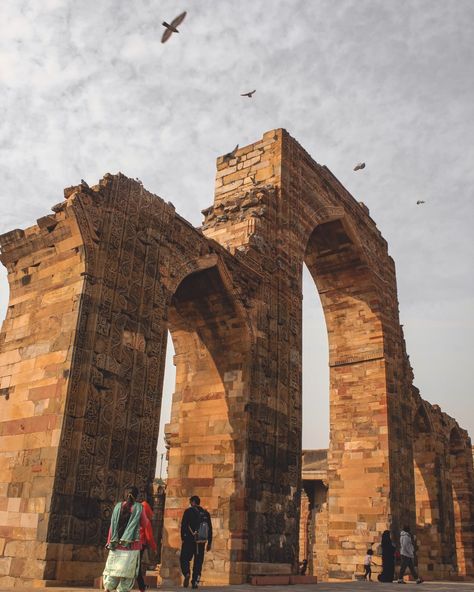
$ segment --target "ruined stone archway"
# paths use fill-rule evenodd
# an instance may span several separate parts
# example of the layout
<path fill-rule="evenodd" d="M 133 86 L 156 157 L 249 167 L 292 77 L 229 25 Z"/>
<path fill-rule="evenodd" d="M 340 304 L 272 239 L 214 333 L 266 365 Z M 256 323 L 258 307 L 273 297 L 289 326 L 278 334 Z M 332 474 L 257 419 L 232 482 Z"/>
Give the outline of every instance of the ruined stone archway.
<path fill-rule="evenodd" d="M 189 487 L 198 487 L 229 542 L 212 558 L 215 583 L 245 582 L 251 575 L 276 573 L 288 577 L 297 570 L 299 507 L 301 484 L 301 270 L 306 260 L 322 297 L 331 346 L 331 435 L 328 478 L 328 575 L 334 578 L 351 578 L 365 552 L 367 541 L 377 540 L 384 528 L 416 523 L 415 484 L 413 465 L 413 409 L 418 402 L 399 318 L 395 271 L 386 243 L 364 205 L 356 202 L 326 167 L 317 164 L 285 130 L 274 130 L 229 158 L 218 158 L 214 205 L 204 211 L 204 225 L 196 230 L 175 212 L 174 207 L 122 175 L 108 175 L 95 187 L 76 186 L 65 191 L 65 200 L 33 227 L 1 236 L 1 260 L 8 267 L 11 290 L 9 311 L 0 338 L 1 418 L 0 485 L 7 493 L 7 512 L 0 534 L 6 541 L 2 559 L 8 579 L 88 582 L 102 570 L 104 541 L 112 507 L 125 486 L 135 482 L 144 492 L 154 476 L 167 326 L 171 327 L 178 349 L 179 376 L 172 432 L 176 495 L 168 511 L 168 536 L 163 555 L 176 549 L 176 521 L 185 506 Z M 186 405 L 208 406 L 198 383 L 201 375 L 204 389 L 220 394 L 217 426 L 207 414 L 202 443 L 209 446 L 213 435 L 229 444 L 220 476 L 221 457 L 212 449 L 210 462 L 198 462 Z M 472 460 L 453 474 L 459 491 L 472 477 Z M 439 431 L 455 422 L 440 412 Z M 233 344 L 228 352 L 215 345 L 222 339 Z M 234 393 L 233 378 L 239 362 L 242 367 Z M 21 522 L 18 528 L 8 526 L 14 513 Z M 465 550 L 465 574 L 473 572 Z M 462 526 L 459 545 L 469 542 Z"/>

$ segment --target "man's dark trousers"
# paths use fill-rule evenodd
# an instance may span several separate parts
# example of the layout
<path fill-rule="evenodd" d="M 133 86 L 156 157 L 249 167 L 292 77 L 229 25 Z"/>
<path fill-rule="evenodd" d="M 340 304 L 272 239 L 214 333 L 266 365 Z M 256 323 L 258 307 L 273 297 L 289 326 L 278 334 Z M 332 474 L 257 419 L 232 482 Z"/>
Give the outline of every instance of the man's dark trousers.
<path fill-rule="evenodd" d="M 201 574 L 205 551 L 206 543 L 197 543 L 193 540 L 186 540 L 182 542 L 180 557 L 181 570 L 184 577 L 185 576 L 190 573 L 190 563 L 194 556 L 192 576 L 192 582 L 195 583 L 199 582 Z"/>
<path fill-rule="evenodd" d="M 402 580 L 406 570 L 408 568 L 412 576 L 416 581 L 419 577 L 415 568 L 413 558 L 401 555 L 401 564 L 400 568 L 399 579 Z"/>

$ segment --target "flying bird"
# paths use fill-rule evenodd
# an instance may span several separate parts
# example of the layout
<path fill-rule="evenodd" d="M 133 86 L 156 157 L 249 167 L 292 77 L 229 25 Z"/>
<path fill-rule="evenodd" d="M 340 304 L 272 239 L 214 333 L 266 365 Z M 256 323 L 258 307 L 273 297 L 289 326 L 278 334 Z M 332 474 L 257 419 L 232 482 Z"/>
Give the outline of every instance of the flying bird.
<path fill-rule="evenodd" d="M 365 162 L 361 162 L 363 163 L 358 163 L 354 168 L 353 170 L 356 171 L 360 170 L 365 168 L 366 165 Z"/>
<path fill-rule="evenodd" d="M 425 201 L 421 200 L 417 200 L 416 204 L 418 205 L 423 204 L 425 204 Z"/>
<path fill-rule="evenodd" d="M 233 150 L 223 156 L 224 161 L 228 161 L 235 157 L 237 151 L 239 147 L 239 144 L 237 144 Z"/>
<path fill-rule="evenodd" d="M 245 93 L 243 93 L 239 96 L 245 97 L 252 98 L 253 94 L 256 92 L 256 88 L 255 90 Z"/>
<path fill-rule="evenodd" d="M 177 28 L 184 20 L 186 15 L 186 11 L 176 17 L 169 25 L 165 20 L 162 24 L 166 29 L 162 35 L 161 42 L 164 43 L 171 37 L 172 33 L 179 33 Z"/>

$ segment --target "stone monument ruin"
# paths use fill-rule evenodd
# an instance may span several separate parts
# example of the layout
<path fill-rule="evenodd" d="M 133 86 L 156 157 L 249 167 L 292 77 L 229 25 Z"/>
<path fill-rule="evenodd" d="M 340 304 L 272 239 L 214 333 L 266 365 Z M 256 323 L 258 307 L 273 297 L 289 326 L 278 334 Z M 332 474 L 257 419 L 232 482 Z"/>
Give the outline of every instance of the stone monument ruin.
<path fill-rule="evenodd" d="M 396 532 L 408 522 L 420 540 L 420 567 L 425 577 L 465 577 L 473 574 L 474 483 L 471 444 L 467 433 L 437 407 L 423 401 L 414 385 L 399 317 L 394 261 L 366 206 L 356 201 L 325 166 L 318 165 L 286 131 L 267 131 L 261 140 L 217 161 L 215 204 L 204 211 L 204 224 L 196 229 L 176 213 L 175 208 L 122 174 L 105 176 L 94 188 L 81 185 L 65 189 L 65 199 L 32 227 L 0 236 L 1 261 L 7 268 L 11 295 L 0 338 L 0 586 L 89 582 L 103 571 L 104 544 L 114 502 L 120 499 L 125 486 L 135 484 L 145 493 L 154 479 L 167 334 L 170 330 L 175 347 L 176 385 L 167 437 L 170 445 L 161 575 L 178 582 L 179 521 L 191 493 L 200 495 L 213 518 L 216 539 L 205 565 L 205 583 L 241 583 L 251 575 L 297 573 L 302 486 L 306 491 L 305 512 L 311 512 L 310 488 L 301 478 L 302 374 L 302 268 L 306 263 L 321 299 L 328 331 L 330 378 L 330 445 L 327 458 L 326 543 L 323 566 L 329 578 L 351 578 L 370 541 L 378 541 L 386 527 Z"/>

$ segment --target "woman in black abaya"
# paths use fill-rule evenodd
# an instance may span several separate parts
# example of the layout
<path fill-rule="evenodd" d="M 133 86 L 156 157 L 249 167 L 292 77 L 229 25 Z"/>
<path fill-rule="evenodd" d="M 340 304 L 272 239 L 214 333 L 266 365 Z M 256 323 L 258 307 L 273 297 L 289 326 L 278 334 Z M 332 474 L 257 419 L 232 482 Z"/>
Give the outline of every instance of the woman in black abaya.
<path fill-rule="evenodd" d="M 391 539 L 389 530 L 385 530 L 382 535 L 381 545 L 382 549 L 382 572 L 378 576 L 378 580 L 381 582 L 393 582 L 394 578 L 395 564 L 395 552 L 396 548 Z"/>

